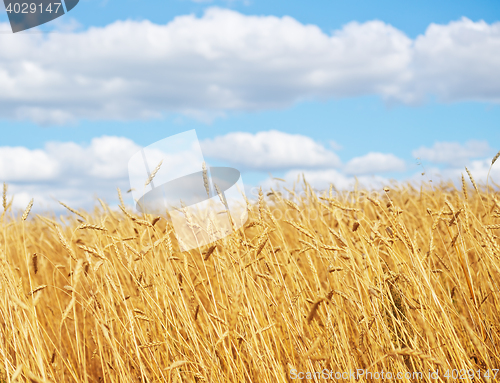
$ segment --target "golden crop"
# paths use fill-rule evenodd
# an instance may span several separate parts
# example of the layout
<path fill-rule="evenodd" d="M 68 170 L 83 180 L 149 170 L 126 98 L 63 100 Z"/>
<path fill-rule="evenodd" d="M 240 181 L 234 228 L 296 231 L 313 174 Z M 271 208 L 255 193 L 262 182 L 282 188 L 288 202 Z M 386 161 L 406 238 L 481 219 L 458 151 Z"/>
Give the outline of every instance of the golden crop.
<path fill-rule="evenodd" d="M 440 371 L 440 376 L 453 369 L 482 372 L 500 368 L 500 201 L 500 194 L 488 187 L 469 188 L 464 182 L 463 191 L 448 183 L 419 190 L 409 185 L 396 186 L 381 192 L 355 191 L 350 193 L 316 192 L 306 183 L 302 194 L 288 189 L 263 193 L 255 204 L 249 203 L 249 219 L 245 227 L 205 248 L 179 253 L 171 224 L 163 218 L 136 214 L 129 209 L 113 210 L 103 202 L 93 213 L 71 209 L 67 216 L 34 215 L 28 209 L 22 217 L 15 216 L 5 198 L 0 227 L 0 381 L 11 382 L 293 382 L 291 371 L 346 371 L 359 369 L 390 372 Z M 423 381 L 438 381 L 424 374 Z"/>

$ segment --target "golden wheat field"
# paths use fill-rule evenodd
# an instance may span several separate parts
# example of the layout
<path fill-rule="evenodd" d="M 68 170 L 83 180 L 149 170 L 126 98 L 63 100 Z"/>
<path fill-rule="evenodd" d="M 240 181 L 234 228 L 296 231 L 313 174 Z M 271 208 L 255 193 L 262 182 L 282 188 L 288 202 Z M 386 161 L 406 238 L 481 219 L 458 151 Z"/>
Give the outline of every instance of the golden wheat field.
<path fill-rule="evenodd" d="M 393 184 L 378 192 L 357 190 L 345 194 L 334 190 L 314 191 L 305 181 L 298 187 L 263 191 L 255 203 L 248 202 L 248 221 L 244 227 L 210 246 L 180 254 L 170 222 L 160 217 L 136 214 L 131 208 L 112 209 L 103 202 L 90 213 L 67 206 L 67 215 L 33 214 L 29 205 L 23 215 L 13 211 L 4 186 L 0 257 L 0 382 L 209 382 L 378 381 L 495 381 L 500 364 L 500 193 L 494 188 L 476 184 L 473 179 L 463 179 L 463 188 L 458 189 L 451 184 L 414 186 Z"/>

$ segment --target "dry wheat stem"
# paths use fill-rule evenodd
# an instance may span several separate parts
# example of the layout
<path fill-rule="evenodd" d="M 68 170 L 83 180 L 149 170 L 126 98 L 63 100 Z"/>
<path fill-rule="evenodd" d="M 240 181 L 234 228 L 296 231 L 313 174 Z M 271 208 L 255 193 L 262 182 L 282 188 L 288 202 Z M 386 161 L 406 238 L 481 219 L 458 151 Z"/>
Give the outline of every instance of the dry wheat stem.
<path fill-rule="evenodd" d="M 38 257 L 37 253 L 34 253 L 32 256 L 32 264 L 35 275 L 36 274 L 38 273 Z"/>
<path fill-rule="evenodd" d="M 464 176 L 462 173 L 462 189 L 464 197 L 467 201 L 468 198 L 467 191 L 467 188 Z"/>
<path fill-rule="evenodd" d="M 386 354 L 387 356 L 396 355 L 405 356 L 405 355 L 414 357 L 431 362 L 432 363 L 437 364 L 441 366 L 445 364 L 441 361 L 420 351 L 407 348 L 402 349 L 394 350 Z"/>
<path fill-rule="evenodd" d="M 204 184 L 206 191 L 208 197 L 210 197 L 210 191 L 208 178 L 208 174 L 206 164 L 204 161 L 202 164 L 203 176 Z"/>
<path fill-rule="evenodd" d="M 351 192 L 316 191 L 307 183 L 302 191 L 290 187 L 288 200 L 277 190 L 260 193 L 259 199 L 244 207 L 249 219 L 243 228 L 199 249 L 179 253 L 183 246 L 173 235 L 173 223 L 148 214 L 138 216 L 120 204 L 121 211 L 115 220 L 106 204 L 90 213 L 81 211 L 88 219 L 67 218 L 41 214 L 29 224 L 6 213 L 1 221 L 0 272 L 0 381 L 16 376 L 18 381 L 43 381 L 86 383 L 105 378 L 108 383 L 144 381 L 245 382 L 269 383 L 288 379 L 291 367 L 301 371 L 313 371 L 318 367 L 343 371 L 358 365 L 366 371 L 375 368 L 398 372 L 441 367 L 453 369 L 493 369 L 500 361 L 496 351 L 500 346 L 498 290 L 500 249 L 500 197 L 479 187 L 471 195 L 463 176 L 462 185 L 446 184 L 418 189 L 411 185 L 394 185 L 380 194 L 359 190 Z M 221 230 L 212 218 L 210 232 Z"/>
<path fill-rule="evenodd" d="M 67 205 L 60 201 L 59 202 L 60 204 L 68 210 L 73 213 L 81 217 L 82 219 L 87 220 L 87 217 L 86 217 L 81 213 L 74 209 L 73 209 Z"/>
<path fill-rule="evenodd" d="M 29 294 L 30 295 L 32 295 L 39 291 L 40 291 L 46 288 L 48 286 L 46 285 L 42 285 L 40 286 L 39 286 L 32 290 Z"/>
<path fill-rule="evenodd" d="M 59 227 L 60 226 L 55 226 L 55 229 L 60 242 L 72 259 L 76 261 L 76 258 L 73 250 L 68 243 L 62 232 Z"/>
<path fill-rule="evenodd" d="M 491 166 L 495 163 L 500 156 L 500 150 L 493 158 L 491 162 Z"/>
<path fill-rule="evenodd" d="M 6 211 L 7 207 L 7 189 L 8 187 L 6 183 L 4 181 L 3 186 L 3 210 Z"/>
<path fill-rule="evenodd" d="M 163 160 L 162 159 L 150 175 L 146 182 L 145 181 L 145 186 L 148 186 L 153 180 L 160 168 L 163 162 Z"/>
<path fill-rule="evenodd" d="M 27 218 L 30 212 L 34 202 L 34 199 L 31 199 L 25 211 L 22 216 L 22 221 L 25 221 Z"/>
<path fill-rule="evenodd" d="M 102 226 L 91 224 L 82 224 L 76 228 L 80 230 L 85 229 L 91 229 L 101 231 L 107 231 L 107 228 L 106 228 Z"/>
<path fill-rule="evenodd" d="M 468 169 L 469 168 L 465 167 L 467 173 L 475 190 L 479 193 L 479 190 L 472 175 Z"/>
<path fill-rule="evenodd" d="M 117 187 L 118 197 L 119 195 L 120 206 L 124 206 L 124 202 L 120 188 Z"/>

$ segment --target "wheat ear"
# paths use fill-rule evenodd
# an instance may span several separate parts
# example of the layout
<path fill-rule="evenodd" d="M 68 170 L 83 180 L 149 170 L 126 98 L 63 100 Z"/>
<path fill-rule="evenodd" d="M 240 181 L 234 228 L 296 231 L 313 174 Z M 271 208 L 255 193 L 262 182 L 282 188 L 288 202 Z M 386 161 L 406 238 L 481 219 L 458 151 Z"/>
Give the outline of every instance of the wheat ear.
<path fill-rule="evenodd" d="M 469 168 L 465 167 L 467 173 L 472 183 L 475 190 L 479 193 L 478 187 L 477 186 L 472 175 L 468 169 Z"/>
<path fill-rule="evenodd" d="M 162 164 L 163 160 L 160 161 L 160 162 L 153 171 L 146 182 L 145 185 L 146 186 L 150 184 L 155 176 L 159 170 Z"/>
<path fill-rule="evenodd" d="M 27 218 L 30 212 L 34 202 L 34 198 L 33 200 L 32 198 L 28 205 L 24 213 L 23 214 L 22 219 L 24 222 Z"/>

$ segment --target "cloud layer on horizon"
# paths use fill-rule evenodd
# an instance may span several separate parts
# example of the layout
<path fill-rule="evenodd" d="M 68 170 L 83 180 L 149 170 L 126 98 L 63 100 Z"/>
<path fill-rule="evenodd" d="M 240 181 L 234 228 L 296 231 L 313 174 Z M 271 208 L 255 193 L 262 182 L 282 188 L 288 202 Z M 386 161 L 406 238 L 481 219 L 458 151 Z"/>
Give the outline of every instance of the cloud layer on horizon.
<path fill-rule="evenodd" d="M 82 119 L 107 119 L 122 120 L 156 118 L 166 113 L 180 113 L 202 119 L 209 119 L 231 111 L 248 111 L 286 107 L 303 100 L 378 95 L 388 102 L 421 103 L 431 96 L 445 102 L 471 100 L 500 103 L 500 35 L 500 23 L 473 22 L 465 18 L 442 25 L 431 24 L 423 34 L 412 40 L 399 30 L 381 21 L 351 22 L 328 35 L 315 25 L 305 25 L 288 16 L 249 16 L 227 9 L 209 8 L 201 18 L 191 15 L 178 16 L 166 25 L 159 25 L 146 21 L 118 21 L 103 27 L 92 27 L 84 31 L 44 35 L 38 34 L 0 35 L 0 118 L 30 120 L 40 124 L 65 124 Z"/>
<path fill-rule="evenodd" d="M 440 166 L 440 157 L 436 158 L 430 154 L 443 147 L 450 147 L 458 153 L 469 153 L 471 158 L 466 164 L 478 183 L 484 183 L 492 160 L 480 155 L 487 146 L 485 142 L 470 141 L 463 144 L 440 142 L 429 148 L 423 147 L 416 150 L 428 154 L 424 175 L 408 167 L 404 160 L 390 153 L 371 152 L 351 159 L 343 163 L 336 153 L 308 136 L 291 134 L 278 131 L 269 131 L 254 133 L 236 132 L 200 142 L 209 165 L 211 160 L 219 160 L 242 171 L 243 179 L 250 191 L 252 186 L 274 187 L 276 182 L 265 174 L 270 171 L 280 170 L 280 176 L 290 185 L 301 180 L 303 174 L 311 185 L 318 189 L 327 189 L 332 182 L 338 190 L 352 190 L 355 184 L 365 188 L 380 188 L 391 183 L 387 175 L 399 174 L 399 180 L 417 183 L 431 179 L 435 184 L 442 180 L 459 181 L 464 169 L 461 165 L 451 163 L 446 166 Z M 94 138 L 87 146 L 71 142 L 49 142 L 41 149 L 31 149 L 20 147 L 0 147 L 0 182 L 9 183 L 9 194 L 15 194 L 14 208 L 24 209 L 32 197 L 36 199 L 36 209 L 61 209 L 58 200 L 77 208 L 91 208 L 96 196 L 111 203 L 117 203 L 117 186 L 124 192 L 130 188 L 128 169 L 128 162 L 131 156 L 140 150 L 140 146 L 125 137 L 103 136 Z M 245 177 L 248 171 L 259 175 L 261 181 L 250 183 Z M 500 182 L 500 166 L 495 166 L 490 175 L 493 180 Z M 183 158 L 172 158 L 168 162 L 182 163 Z M 128 203 L 132 203 L 131 195 L 124 193 Z M 253 162 L 254 158 L 262 158 L 262 161 Z M 299 142 L 304 143 L 301 147 L 297 146 Z"/>

